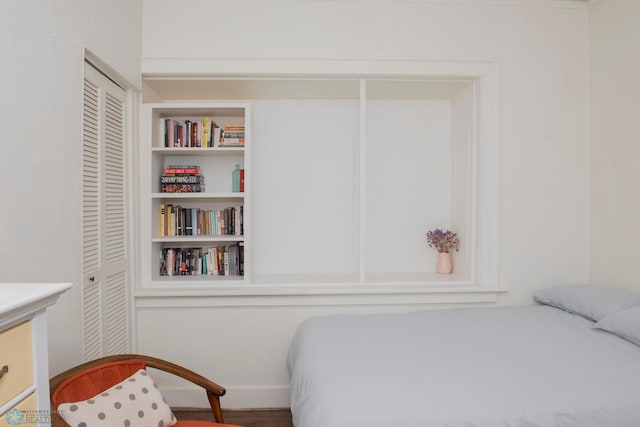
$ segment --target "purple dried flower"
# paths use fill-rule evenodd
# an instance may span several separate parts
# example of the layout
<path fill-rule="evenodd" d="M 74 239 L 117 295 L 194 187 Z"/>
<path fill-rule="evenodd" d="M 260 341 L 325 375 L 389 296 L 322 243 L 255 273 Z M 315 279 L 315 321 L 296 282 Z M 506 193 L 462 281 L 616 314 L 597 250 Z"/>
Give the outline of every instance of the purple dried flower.
<path fill-rule="evenodd" d="M 459 240 L 456 233 L 448 230 L 444 231 L 440 229 L 435 229 L 427 232 L 426 237 L 430 247 L 434 248 L 440 253 L 450 253 L 454 248 L 457 252 L 459 249 Z"/>

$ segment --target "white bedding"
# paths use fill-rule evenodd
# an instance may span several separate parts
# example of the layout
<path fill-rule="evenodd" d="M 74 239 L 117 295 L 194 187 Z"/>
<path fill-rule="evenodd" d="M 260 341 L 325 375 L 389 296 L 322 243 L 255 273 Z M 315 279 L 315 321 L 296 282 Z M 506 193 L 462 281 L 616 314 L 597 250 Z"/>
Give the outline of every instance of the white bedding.
<path fill-rule="evenodd" d="M 537 305 L 522 307 L 469 308 L 426 311 L 404 314 L 333 316 L 309 319 L 300 326 L 291 344 L 288 361 L 291 378 L 291 408 L 295 427 L 405 427 L 540 426 L 611 427 L 640 426 L 640 347 L 606 332 L 592 328 L 593 322 L 553 307 Z"/>

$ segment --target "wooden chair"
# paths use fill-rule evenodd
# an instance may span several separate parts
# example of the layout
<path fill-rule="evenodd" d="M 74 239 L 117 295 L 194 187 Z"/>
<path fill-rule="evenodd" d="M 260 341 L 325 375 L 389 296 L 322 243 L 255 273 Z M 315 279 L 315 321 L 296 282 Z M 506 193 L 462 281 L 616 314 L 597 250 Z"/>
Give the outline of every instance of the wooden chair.
<path fill-rule="evenodd" d="M 182 378 L 205 389 L 208 400 L 216 423 L 204 421 L 178 421 L 174 426 L 179 427 L 196 427 L 217 426 L 240 427 L 224 424 L 220 403 L 220 397 L 226 393 L 225 388 L 192 371 L 173 363 L 158 358 L 136 354 L 124 354 L 104 357 L 81 364 L 57 375 L 50 379 L 50 391 L 53 426 L 69 426 L 55 411 L 61 403 L 65 403 L 83 401 L 95 396 L 119 383 L 134 374 L 140 369 L 153 368 L 167 372 Z"/>

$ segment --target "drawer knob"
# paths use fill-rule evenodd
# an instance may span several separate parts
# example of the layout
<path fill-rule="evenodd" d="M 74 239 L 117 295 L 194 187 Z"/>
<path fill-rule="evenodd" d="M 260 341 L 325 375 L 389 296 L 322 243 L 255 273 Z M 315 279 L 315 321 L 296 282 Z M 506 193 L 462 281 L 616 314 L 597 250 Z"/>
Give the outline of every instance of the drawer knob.
<path fill-rule="evenodd" d="M 4 365 L 0 370 L 0 379 L 2 379 L 5 374 L 9 372 L 9 368 L 8 365 Z"/>

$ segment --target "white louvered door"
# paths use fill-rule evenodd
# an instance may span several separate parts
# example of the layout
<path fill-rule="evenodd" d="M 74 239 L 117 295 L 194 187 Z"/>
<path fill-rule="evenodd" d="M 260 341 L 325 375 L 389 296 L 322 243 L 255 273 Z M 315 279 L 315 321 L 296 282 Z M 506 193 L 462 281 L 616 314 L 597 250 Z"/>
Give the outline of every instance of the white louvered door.
<path fill-rule="evenodd" d="M 128 281 L 126 205 L 125 120 L 126 92 L 86 62 L 84 83 L 82 184 L 83 304 L 83 334 L 84 360 L 90 360 L 107 355 L 129 352 L 128 291 Z"/>

